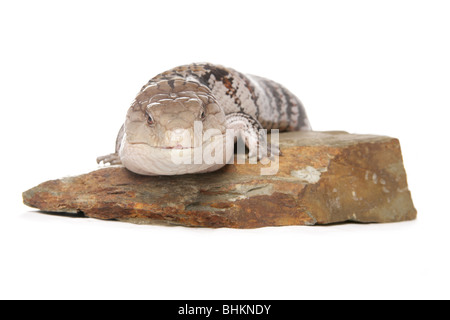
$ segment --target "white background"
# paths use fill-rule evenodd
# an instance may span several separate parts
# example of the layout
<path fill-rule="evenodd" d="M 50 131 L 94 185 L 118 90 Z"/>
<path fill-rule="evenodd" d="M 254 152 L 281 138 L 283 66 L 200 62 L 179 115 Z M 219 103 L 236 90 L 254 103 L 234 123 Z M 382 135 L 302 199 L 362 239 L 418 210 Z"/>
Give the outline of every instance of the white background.
<path fill-rule="evenodd" d="M 385 299 L 450 298 L 449 218 L 448 191 L 450 80 L 450 5 L 447 1 L 155 1 L 0 1 L 0 91 L 1 133 L 0 298 L 57 299 L 188 299 L 279 299 Z M 156 74 L 181 64 L 203 61 L 223 64 L 241 71 L 271 78 L 285 85 L 303 100 L 314 129 L 390 135 L 400 139 L 410 188 L 418 214 L 417 221 L 374 225 L 346 224 L 324 227 L 288 227 L 242 230 L 147 226 L 45 215 L 23 205 L 20 193 L 43 181 L 96 170 L 95 157 L 113 151 L 115 137 L 129 105 L 142 85 Z"/>

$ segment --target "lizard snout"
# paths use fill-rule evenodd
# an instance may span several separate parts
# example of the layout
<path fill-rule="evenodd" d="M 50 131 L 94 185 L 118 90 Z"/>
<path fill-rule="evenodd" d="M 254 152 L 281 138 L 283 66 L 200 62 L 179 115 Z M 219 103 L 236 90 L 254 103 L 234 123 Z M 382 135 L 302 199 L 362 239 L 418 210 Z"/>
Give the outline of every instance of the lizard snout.
<path fill-rule="evenodd" d="M 193 147 L 193 131 L 189 129 L 181 128 L 176 128 L 166 131 L 165 140 L 165 147 L 170 148 L 189 148 Z"/>

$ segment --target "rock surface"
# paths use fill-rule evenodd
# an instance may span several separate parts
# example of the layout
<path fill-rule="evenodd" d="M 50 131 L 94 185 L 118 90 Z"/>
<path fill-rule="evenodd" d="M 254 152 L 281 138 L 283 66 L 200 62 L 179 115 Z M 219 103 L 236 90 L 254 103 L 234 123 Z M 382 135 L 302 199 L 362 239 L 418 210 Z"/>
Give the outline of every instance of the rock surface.
<path fill-rule="evenodd" d="M 23 193 L 23 200 L 26 205 L 48 212 L 82 213 L 90 218 L 111 219 L 136 223 L 161 224 L 207 227 L 251 228 L 271 226 L 327 224 L 346 221 L 365 222 L 393 222 L 416 219 L 416 213 L 408 187 L 398 139 L 382 136 L 358 135 L 341 132 L 292 132 L 280 134 L 280 146 L 283 153 L 279 161 L 276 175 L 261 175 L 261 169 L 271 167 L 260 164 L 233 164 L 213 173 L 181 176 L 139 176 L 121 167 L 107 167 L 87 174 L 45 182 Z"/>

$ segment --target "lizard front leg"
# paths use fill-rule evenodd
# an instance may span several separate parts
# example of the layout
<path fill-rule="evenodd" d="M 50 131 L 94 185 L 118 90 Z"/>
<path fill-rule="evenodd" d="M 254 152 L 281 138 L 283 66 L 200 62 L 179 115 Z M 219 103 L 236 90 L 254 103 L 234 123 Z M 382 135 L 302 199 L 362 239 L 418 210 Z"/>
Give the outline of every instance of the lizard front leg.
<path fill-rule="evenodd" d="M 249 150 L 249 158 L 256 157 L 260 160 L 265 157 L 273 158 L 276 155 L 281 155 L 281 153 L 278 146 L 268 143 L 266 132 L 258 120 L 247 114 L 240 112 L 228 114 L 226 117 L 226 128 L 235 130 L 244 141 Z"/>
<path fill-rule="evenodd" d="M 102 161 L 104 165 L 108 163 L 112 165 L 118 165 L 122 164 L 119 155 L 116 153 L 112 153 L 107 155 L 98 157 L 97 158 L 96 160 L 99 165 Z"/>
<path fill-rule="evenodd" d="M 99 165 L 102 161 L 104 165 L 108 163 L 112 165 L 121 165 L 122 163 L 118 153 L 119 153 L 120 148 L 124 134 L 124 125 L 122 125 L 121 129 L 120 129 L 117 137 L 116 140 L 115 152 L 104 156 L 97 157 L 96 161 Z"/>

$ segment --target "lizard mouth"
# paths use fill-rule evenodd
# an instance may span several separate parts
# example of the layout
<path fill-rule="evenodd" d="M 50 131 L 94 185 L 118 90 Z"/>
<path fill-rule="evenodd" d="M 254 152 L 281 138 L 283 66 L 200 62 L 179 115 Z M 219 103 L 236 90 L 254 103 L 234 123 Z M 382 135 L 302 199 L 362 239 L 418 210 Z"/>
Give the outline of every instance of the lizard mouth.
<path fill-rule="evenodd" d="M 164 149 L 194 149 L 194 147 L 185 147 L 179 144 L 176 146 L 163 147 L 159 147 L 157 148 Z"/>
<path fill-rule="evenodd" d="M 166 150 L 171 150 L 173 149 L 177 150 L 190 149 L 194 149 L 197 147 L 185 147 L 179 144 L 180 145 L 174 146 L 154 146 L 147 144 L 149 143 L 141 142 L 129 142 L 130 145 L 144 145 L 152 148 Z"/>
<path fill-rule="evenodd" d="M 149 143 L 142 141 L 137 141 L 133 142 L 129 141 L 128 143 L 132 145 L 144 145 L 152 148 L 164 150 L 176 150 L 195 149 L 201 147 L 201 146 L 183 146 L 182 144 L 178 144 L 175 146 L 160 146 L 150 145 Z M 202 146 L 215 142 L 216 141 L 216 137 L 222 137 L 223 139 L 223 135 L 213 135 L 215 136 L 211 136 L 208 140 L 203 141 Z"/>
<path fill-rule="evenodd" d="M 171 145 L 154 145 L 144 140 L 126 141 L 119 151 L 120 158 L 124 166 L 135 173 L 147 175 L 174 175 L 204 172 L 208 172 L 224 166 L 233 156 L 234 142 L 230 148 L 224 139 L 217 138 L 211 139 L 206 139 L 200 146 L 194 145 L 194 147 L 175 142 Z"/>

